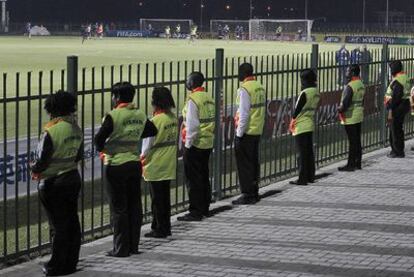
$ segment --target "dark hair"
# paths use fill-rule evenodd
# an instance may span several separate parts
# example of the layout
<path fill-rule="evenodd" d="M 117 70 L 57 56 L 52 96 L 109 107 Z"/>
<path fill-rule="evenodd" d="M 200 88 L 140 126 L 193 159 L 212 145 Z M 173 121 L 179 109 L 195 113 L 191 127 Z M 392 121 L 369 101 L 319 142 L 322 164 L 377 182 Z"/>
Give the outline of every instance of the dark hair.
<path fill-rule="evenodd" d="M 401 61 L 399 60 L 394 60 L 389 63 L 389 68 L 390 66 L 391 73 L 393 76 L 402 71 L 403 71 L 403 65 Z"/>
<path fill-rule="evenodd" d="M 188 90 L 192 90 L 198 87 L 204 86 L 203 85 L 205 80 L 204 75 L 200 72 L 192 72 L 187 78 L 186 83 L 186 87 Z"/>
<path fill-rule="evenodd" d="M 125 103 L 129 103 L 132 102 L 135 95 L 135 89 L 133 85 L 131 83 L 127 82 L 121 82 L 114 84 L 111 89 L 111 92 L 113 96 L 117 101 Z"/>
<path fill-rule="evenodd" d="M 301 81 L 303 86 L 315 86 L 317 81 L 317 74 L 314 70 L 310 69 L 306 69 L 302 71 L 300 75 Z"/>
<path fill-rule="evenodd" d="M 64 91 L 57 91 L 56 93 L 49 95 L 46 99 L 45 103 L 44 108 L 47 112 L 49 114 L 53 117 L 67 116 L 70 115 L 76 111 L 77 101 L 76 97 L 72 94 Z"/>
<path fill-rule="evenodd" d="M 175 108 L 175 105 L 174 100 L 171 93 L 169 89 L 165 87 L 157 87 L 153 90 L 152 97 L 152 105 L 163 110 L 170 110 L 171 108 Z"/>
<path fill-rule="evenodd" d="M 239 66 L 239 80 L 242 81 L 248 77 L 253 76 L 254 70 L 253 66 L 249 63 L 244 63 Z"/>
<path fill-rule="evenodd" d="M 348 69 L 350 76 L 348 77 L 358 77 L 360 74 L 360 66 L 357 64 L 352 64 L 353 65 L 349 66 L 349 69 Z"/>

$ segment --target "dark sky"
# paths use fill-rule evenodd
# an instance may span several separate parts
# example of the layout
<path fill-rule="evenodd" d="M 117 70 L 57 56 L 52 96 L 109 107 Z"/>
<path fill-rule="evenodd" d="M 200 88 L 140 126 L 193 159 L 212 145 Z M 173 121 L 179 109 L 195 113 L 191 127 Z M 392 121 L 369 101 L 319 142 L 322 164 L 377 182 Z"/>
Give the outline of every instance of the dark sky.
<path fill-rule="evenodd" d="M 137 21 L 140 17 L 167 18 L 191 18 L 198 22 L 200 17 L 200 0 L 8 0 L 8 4 L 12 22 L 20 22 L 31 21 L 36 23 L 47 22 L 69 22 L 76 23 L 86 21 L 107 21 L 130 22 Z M 309 14 L 310 18 L 326 17 L 329 22 L 362 22 L 362 0 L 309 0 Z M 304 18 L 304 6 L 305 0 L 253 0 L 255 7 L 255 16 L 263 18 Z M 249 15 L 249 0 L 203 0 L 205 5 L 204 14 L 207 21 L 211 18 L 224 19 L 246 19 Z M 414 15 L 414 0 L 390 0 L 390 11 L 402 11 L 409 15 Z M 385 10 L 386 0 L 366 0 L 367 6 L 367 16 L 369 21 L 377 20 L 376 12 Z M 224 9 L 226 5 L 230 6 L 229 10 Z M 268 12 L 267 6 L 270 6 L 270 12 Z"/>

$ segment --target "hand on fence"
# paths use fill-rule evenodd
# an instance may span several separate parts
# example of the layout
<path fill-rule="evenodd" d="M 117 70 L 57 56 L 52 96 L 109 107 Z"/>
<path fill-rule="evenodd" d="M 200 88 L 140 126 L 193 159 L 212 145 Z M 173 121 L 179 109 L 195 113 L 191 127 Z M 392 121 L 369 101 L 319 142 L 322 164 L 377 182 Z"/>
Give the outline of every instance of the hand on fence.
<path fill-rule="evenodd" d="M 291 119 L 289 126 L 289 130 L 291 134 L 294 134 L 295 133 L 296 125 L 296 119 Z"/>
<path fill-rule="evenodd" d="M 142 172 L 144 168 L 146 162 L 145 157 L 144 155 L 140 155 L 140 160 L 141 166 Z"/>
<path fill-rule="evenodd" d="M 387 126 L 390 126 L 392 122 L 393 118 L 392 113 L 392 111 L 390 111 L 388 112 L 387 121 Z"/>
<path fill-rule="evenodd" d="M 341 123 L 345 123 L 346 121 L 346 119 L 344 113 L 340 112 L 338 113 L 339 117 L 339 120 L 340 118 Z"/>
<path fill-rule="evenodd" d="M 32 180 L 35 181 L 40 181 L 41 179 L 41 174 L 39 173 L 33 173 L 32 171 L 31 176 Z"/>
<path fill-rule="evenodd" d="M 101 161 L 104 161 L 105 157 L 105 153 L 101 152 L 99 152 L 99 157 Z"/>

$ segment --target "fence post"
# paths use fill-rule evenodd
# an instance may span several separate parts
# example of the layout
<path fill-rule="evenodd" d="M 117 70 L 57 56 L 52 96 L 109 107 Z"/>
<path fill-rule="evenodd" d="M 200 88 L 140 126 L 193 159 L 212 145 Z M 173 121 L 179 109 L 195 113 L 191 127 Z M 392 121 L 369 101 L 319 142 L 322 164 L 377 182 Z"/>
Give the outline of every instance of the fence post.
<path fill-rule="evenodd" d="M 76 95 L 78 91 L 78 57 L 76 56 L 68 56 L 67 59 L 67 90 L 68 92 Z"/>
<path fill-rule="evenodd" d="M 319 44 L 312 44 L 311 64 L 311 69 L 317 72 L 318 67 L 319 55 Z"/>
<path fill-rule="evenodd" d="M 386 126 L 387 122 L 387 112 L 384 105 L 383 104 L 383 100 L 387 89 L 388 81 L 388 70 L 389 52 L 389 48 L 387 43 L 383 44 L 381 59 L 382 57 L 381 66 L 381 86 L 379 95 L 378 104 L 380 108 L 381 124 L 381 132 L 380 136 L 383 147 L 386 147 L 386 134 L 387 130 Z"/>
<path fill-rule="evenodd" d="M 221 115 L 223 91 L 223 81 L 224 49 L 216 49 L 215 66 L 215 77 L 214 81 L 215 83 L 215 99 L 215 121 L 216 129 L 215 127 L 214 160 L 213 166 L 214 170 L 214 196 L 216 200 L 221 199 L 222 195 L 221 183 L 222 163 L 222 154 L 221 156 L 222 148 L 222 136 Z"/>

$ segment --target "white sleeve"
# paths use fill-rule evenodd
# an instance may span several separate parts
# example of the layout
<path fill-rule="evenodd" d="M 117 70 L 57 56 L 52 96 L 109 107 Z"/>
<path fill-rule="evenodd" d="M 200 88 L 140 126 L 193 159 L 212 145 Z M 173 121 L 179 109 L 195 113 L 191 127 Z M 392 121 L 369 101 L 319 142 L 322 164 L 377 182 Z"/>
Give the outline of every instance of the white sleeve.
<path fill-rule="evenodd" d="M 189 101 L 188 102 L 186 120 L 185 124 L 186 128 L 186 132 L 185 147 L 187 148 L 191 148 L 195 139 L 198 137 L 199 129 L 200 125 L 198 108 L 196 104 L 192 101 L 191 100 Z"/>
<path fill-rule="evenodd" d="M 238 90 L 238 91 L 240 102 L 240 104 L 238 110 L 239 119 L 238 126 L 236 132 L 236 136 L 238 137 L 242 137 L 245 133 L 249 123 L 249 120 L 251 105 L 250 97 L 248 93 L 245 89 L 242 88 Z"/>
<path fill-rule="evenodd" d="M 152 137 L 150 137 L 143 139 L 142 143 L 141 156 L 145 157 L 146 156 L 147 156 L 154 143 L 156 137 L 154 136 Z"/>

